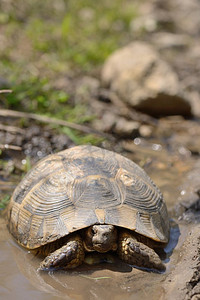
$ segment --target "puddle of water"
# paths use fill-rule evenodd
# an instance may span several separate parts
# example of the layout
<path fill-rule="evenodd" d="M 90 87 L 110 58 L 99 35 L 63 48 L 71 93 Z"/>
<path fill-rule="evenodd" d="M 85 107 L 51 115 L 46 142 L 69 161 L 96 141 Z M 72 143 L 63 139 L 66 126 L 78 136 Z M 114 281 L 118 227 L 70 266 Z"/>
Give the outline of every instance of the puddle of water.
<path fill-rule="evenodd" d="M 10 242 L 11 238 L 7 230 L 6 225 L 4 219 L 0 218 L 0 265 L 0 299 L 28 299 L 26 298 L 33 299 L 37 299 L 41 300 L 50 299 L 48 294 L 41 294 L 41 292 L 32 285 L 30 280 L 20 271 L 14 256 L 13 251 L 13 246 Z M 21 248 L 22 256 L 24 255 Z"/>
<path fill-rule="evenodd" d="M 114 297 L 114 299 L 136 299 L 140 298 L 147 299 L 152 293 L 152 297 L 155 297 L 155 291 L 152 290 L 152 286 L 159 282 L 163 274 L 148 273 L 140 270 L 134 269 L 119 261 L 116 265 L 110 264 L 106 264 L 90 267 L 82 267 L 77 271 L 65 272 L 45 273 L 37 271 L 40 259 L 18 246 L 12 239 L 6 229 L 6 225 L 4 220 L 0 218 L 0 231 L 5 233 L 0 237 L 0 268 L 2 271 L 0 277 L 0 299 L 24 299 L 27 297 L 30 299 L 57 299 L 61 298 L 68 299 L 109 299 Z M 160 297 L 163 291 L 161 287 L 156 290 L 157 300 Z"/>
<path fill-rule="evenodd" d="M 84 268 L 69 272 L 39 273 L 37 269 L 41 260 L 25 250 L 19 247 L 12 239 L 7 231 L 4 219 L 0 217 L 0 267 L 1 271 L 0 276 L 0 298 L 3 299 L 44 299 L 78 299 L 117 299 L 131 300 L 138 299 L 161 299 L 165 293 L 164 287 L 162 285 L 170 271 L 175 265 L 179 256 L 179 249 L 183 242 L 188 229 L 182 225 L 179 228 L 176 224 L 172 226 L 170 242 L 166 249 L 168 256 L 172 255 L 166 262 L 167 270 L 165 274 L 150 273 L 130 267 L 121 262 L 114 264 L 107 264 Z M 169 211 L 172 211 L 179 194 L 178 186 L 182 183 L 183 175 L 182 167 L 185 163 L 181 162 L 179 167 L 169 164 L 168 168 L 163 169 L 153 164 L 146 170 L 163 192 Z M 188 168 L 192 166 L 192 162 L 186 163 Z M 176 250 L 172 253 L 172 249 L 176 246 Z"/>

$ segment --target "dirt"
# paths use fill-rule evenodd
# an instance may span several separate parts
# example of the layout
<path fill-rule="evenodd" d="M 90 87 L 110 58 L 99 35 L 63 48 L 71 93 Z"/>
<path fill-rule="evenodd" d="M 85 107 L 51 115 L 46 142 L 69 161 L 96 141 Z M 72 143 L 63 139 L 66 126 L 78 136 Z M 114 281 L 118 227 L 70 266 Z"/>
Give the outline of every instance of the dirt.
<path fill-rule="evenodd" d="M 51 130 L 47 127 L 42 127 L 36 124 L 30 125 L 21 132 L 15 133 L 4 130 L 0 131 L 0 139 L 2 144 L 15 145 L 21 147 L 22 150 L 25 156 L 29 156 L 35 161 L 49 154 L 53 151 L 62 150 L 70 146 L 74 145 L 74 144 L 67 135 L 63 134 L 58 134 L 55 130 Z M 8 150 L 7 153 L 8 155 Z"/>
<path fill-rule="evenodd" d="M 165 292 L 164 299 L 199 299 L 200 296 L 199 285 L 199 252 L 200 243 L 199 238 L 199 233 L 200 225 L 192 226 L 192 227 L 189 231 L 181 248 L 176 250 L 180 251 L 179 252 L 179 258 L 176 264 L 173 268 L 170 273 L 167 277 L 164 284 Z"/>

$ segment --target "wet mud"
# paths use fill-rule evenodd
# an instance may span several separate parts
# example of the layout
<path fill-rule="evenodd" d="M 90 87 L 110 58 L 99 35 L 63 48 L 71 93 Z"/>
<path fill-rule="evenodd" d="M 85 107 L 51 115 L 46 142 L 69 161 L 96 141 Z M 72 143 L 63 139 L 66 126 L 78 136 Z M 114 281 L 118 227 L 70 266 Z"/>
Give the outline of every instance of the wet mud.
<path fill-rule="evenodd" d="M 32 299 L 133 299 L 198 299 L 196 295 L 200 292 L 199 285 L 199 231 L 200 227 L 199 223 L 198 202 L 199 197 L 198 190 L 199 183 L 198 178 L 200 162 L 192 156 L 185 159 L 181 157 L 177 158 L 175 152 L 170 153 L 164 148 L 157 152 L 154 159 L 150 154 L 153 148 L 146 145 L 132 145 L 130 143 L 123 146 L 126 148 L 125 155 L 141 163 L 143 159 L 145 169 L 162 191 L 169 211 L 171 222 L 171 228 L 170 241 L 165 250 L 165 256 L 166 272 L 162 274 L 155 273 L 135 268 L 126 264 L 115 258 L 113 263 L 106 263 L 90 266 L 84 265 L 72 271 L 46 272 L 38 272 L 38 268 L 41 258 L 33 256 L 33 254 L 17 245 L 8 232 L 4 215 L 5 211 L 0 220 L 0 267 L 2 271 L 0 277 L 0 297 L 3 299 L 23 299 L 27 298 Z M 131 150 L 132 146 L 138 149 L 136 156 Z M 144 151 L 139 151 L 141 147 Z M 151 156 L 151 160 L 146 158 Z"/>
<path fill-rule="evenodd" d="M 166 274 L 159 274 L 147 272 L 132 267 L 118 260 L 114 263 L 109 263 L 91 266 L 84 265 L 73 271 L 64 271 L 44 273 L 36 271 L 39 265 L 40 259 L 34 256 L 30 253 L 19 247 L 12 239 L 7 232 L 1 239 L 0 243 L 1 261 L 1 270 L 5 270 L 1 280 L 1 286 L 0 293 L 3 299 L 10 299 L 14 297 L 18 299 L 27 296 L 31 299 L 84 299 L 135 299 L 142 298 L 146 299 L 151 295 L 152 299 L 159 299 L 165 293 L 164 289 L 160 284 L 166 276 Z M 5 233 L 5 223 L 1 219 L 1 228 Z"/>

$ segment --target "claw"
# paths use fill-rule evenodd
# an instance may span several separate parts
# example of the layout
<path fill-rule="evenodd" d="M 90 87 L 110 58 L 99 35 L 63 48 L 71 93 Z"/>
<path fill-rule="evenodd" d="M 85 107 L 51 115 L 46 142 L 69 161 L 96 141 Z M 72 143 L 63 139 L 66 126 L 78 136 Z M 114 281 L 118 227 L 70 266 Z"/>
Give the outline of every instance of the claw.
<path fill-rule="evenodd" d="M 129 264 L 130 264 L 137 267 L 147 269 L 152 271 L 153 270 L 158 272 L 162 272 L 166 270 L 165 266 L 158 255 L 154 250 L 152 246 L 152 248 L 137 240 L 134 236 L 134 235 L 127 232 L 122 231 L 119 239 L 118 254 L 122 260 L 123 260 Z"/>
<path fill-rule="evenodd" d="M 74 268 L 74 267 L 79 265 L 83 262 L 84 258 L 84 251 L 83 246 L 81 240 L 76 239 L 78 240 L 74 240 L 68 241 L 66 245 L 65 245 L 53 252 L 49 255 L 42 261 L 38 270 L 39 271 L 48 271 L 58 269 Z"/>

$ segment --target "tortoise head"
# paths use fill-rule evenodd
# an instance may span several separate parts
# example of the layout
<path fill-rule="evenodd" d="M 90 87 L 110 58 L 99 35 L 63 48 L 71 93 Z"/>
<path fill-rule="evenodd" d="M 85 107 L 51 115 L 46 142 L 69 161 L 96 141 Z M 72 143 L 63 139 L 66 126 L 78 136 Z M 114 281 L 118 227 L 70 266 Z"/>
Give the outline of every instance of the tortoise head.
<path fill-rule="evenodd" d="M 117 249 L 117 229 L 112 225 L 95 225 L 88 227 L 84 232 L 84 245 L 86 250 L 89 251 L 95 251 L 103 253 L 111 250 L 116 251 Z"/>

